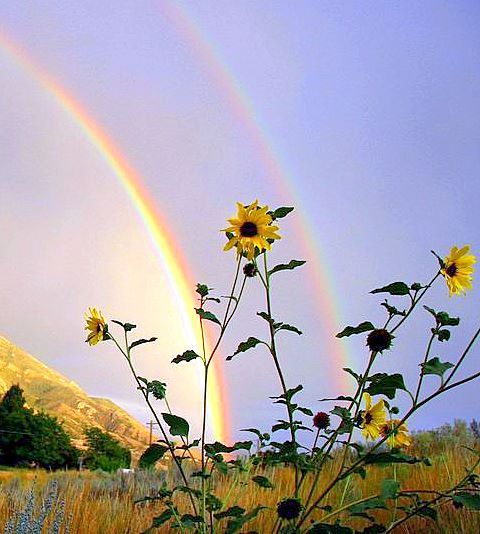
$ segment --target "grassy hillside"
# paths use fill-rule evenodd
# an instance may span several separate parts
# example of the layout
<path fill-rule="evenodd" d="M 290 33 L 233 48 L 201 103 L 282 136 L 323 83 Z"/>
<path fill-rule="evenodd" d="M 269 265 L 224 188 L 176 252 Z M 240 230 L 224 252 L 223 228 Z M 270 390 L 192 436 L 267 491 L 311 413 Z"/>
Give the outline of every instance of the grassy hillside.
<path fill-rule="evenodd" d="M 82 436 L 86 426 L 97 426 L 108 431 L 125 445 L 137 452 L 143 450 L 148 443 L 149 435 L 147 429 L 126 412 L 108 399 L 90 397 L 74 382 L 63 376 L 13 344 L 5 338 L 0 336 L 0 394 L 4 393 L 14 384 L 19 384 L 24 390 L 25 397 L 29 406 L 37 411 L 44 411 L 57 417 L 62 423 L 77 445 L 81 444 Z"/>

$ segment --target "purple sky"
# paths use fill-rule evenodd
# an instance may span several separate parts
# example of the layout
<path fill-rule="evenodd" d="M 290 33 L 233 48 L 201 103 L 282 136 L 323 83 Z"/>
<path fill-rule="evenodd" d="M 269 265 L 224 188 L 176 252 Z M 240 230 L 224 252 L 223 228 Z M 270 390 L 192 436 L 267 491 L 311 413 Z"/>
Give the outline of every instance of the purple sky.
<path fill-rule="evenodd" d="M 212 74 L 212 67 L 171 20 L 169 2 L 6 2 L 0 4 L 0 27 L 86 106 L 141 175 L 198 279 L 227 292 L 235 257 L 222 253 L 223 238 L 218 231 L 235 211 L 235 201 L 296 205 L 296 217 L 311 222 L 311 251 L 303 251 L 294 221 L 285 221 L 271 262 L 301 258 L 315 262 L 314 250 L 319 249 L 327 276 L 325 280 L 340 315 L 338 328 L 368 319 L 382 323 L 380 300 L 367 291 L 394 280 L 427 281 L 436 267 L 430 249 L 446 254 L 452 246 L 470 243 L 478 255 L 479 197 L 480 5 L 476 2 L 221 2 L 180 2 L 185 16 L 196 27 L 244 93 L 296 196 L 291 199 L 273 182 L 251 134 Z M 186 347 L 182 338 L 168 334 L 179 329 L 179 318 L 165 277 L 137 213 L 111 170 L 57 102 L 0 46 L 1 261 L 0 266 L 0 333 L 79 383 L 91 394 L 111 397 L 143 420 L 147 418 L 120 357 L 105 344 L 92 350 L 83 343 L 83 313 L 88 306 L 99 305 L 107 316 L 138 323 L 142 335 L 159 335 L 160 343 L 139 353 L 139 366 L 152 378 L 166 379 L 177 411 L 187 413 L 198 400 L 194 371 L 171 369 L 167 361 Z M 331 345 L 322 326 L 322 314 L 334 312 L 318 308 L 318 292 L 308 267 L 279 277 L 273 304 L 279 318 L 300 326 L 303 337 L 285 336 L 280 347 L 290 386 L 305 383 L 304 403 L 319 409 L 316 399 L 338 393 L 332 386 L 339 364 L 329 353 Z M 251 352 L 225 366 L 234 429 L 255 425 L 264 428 L 281 413 L 266 398 L 279 392 L 271 362 L 262 351 Z M 449 299 L 442 280 L 425 302 L 463 318 L 450 343 L 437 346 L 433 354 L 452 362 L 478 325 L 478 282 L 468 296 Z M 395 340 L 395 351 L 382 356 L 378 371 L 400 370 L 412 385 L 427 341 L 429 317 L 420 311 Z M 459 418 L 478 417 L 478 383 L 452 393 L 415 418 L 411 425 L 421 429 Z M 226 354 L 248 335 L 262 335 L 262 325 L 254 314 L 263 307 L 259 283 L 252 284 L 222 352 Z M 351 365 L 359 370 L 365 361 L 364 338 L 346 340 Z M 478 369 L 478 348 L 464 367 L 466 372 Z M 408 405 L 400 393 L 399 406 Z"/>

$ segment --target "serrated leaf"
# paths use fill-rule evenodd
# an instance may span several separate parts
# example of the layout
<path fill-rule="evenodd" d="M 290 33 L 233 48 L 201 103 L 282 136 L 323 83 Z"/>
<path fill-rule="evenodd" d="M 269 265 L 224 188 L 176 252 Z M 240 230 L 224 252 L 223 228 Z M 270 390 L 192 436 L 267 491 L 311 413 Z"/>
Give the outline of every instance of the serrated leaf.
<path fill-rule="evenodd" d="M 400 296 L 409 295 L 409 286 L 403 282 L 395 282 L 383 287 L 375 289 L 369 292 L 372 294 L 382 293 L 386 292 L 392 295 Z"/>
<path fill-rule="evenodd" d="M 296 327 L 295 326 L 283 323 L 280 323 L 280 327 L 279 325 L 276 329 L 276 331 L 285 330 L 293 332 L 299 334 L 297 335 L 302 335 L 302 331 L 301 331 Z"/>
<path fill-rule="evenodd" d="M 373 375 L 366 380 L 371 384 L 364 390 L 372 396 L 377 395 L 384 395 L 393 400 L 398 389 L 406 391 L 406 385 L 405 387 L 403 376 L 397 373 L 391 375 L 384 373 L 378 373 Z"/>
<path fill-rule="evenodd" d="M 204 310 L 205 309 L 199 308 L 195 308 L 197 315 L 199 315 L 202 320 L 208 320 L 217 324 L 221 326 L 221 324 L 219 320 L 212 312 Z"/>
<path fill-rule="evenodd" d="M 441 362 L 438 357 L 434 357 L 426 362 L 425 364 L 420 364 L 423 369 L 423 374 L 428 375 L 428 374 L 433 375 L 437 375 L 442 377 L 446 371 L 455 366 L 449 362 Z"/>
<path fill-rule="evenodd" d="M 233 357 L 242 352 L 245 352 L 250 349 L 255 347 L 257 345 L 264 342 L 254 337 L 249 337 L 247 340 L 239 344 L 235 352 L 231 355 L 226 358 L 227 361 L 231 360 Z"/>
<path fill-rule="evenodd" d="M 460 504 L 464 505 L 466 508 L 474 510 L 480 510 L 480 494 L 476 493 L 458 493 L 453 497 L 453 501 Z"/>
<path fill-rule="evenodd" d="M 191 350 L 187 350 L 182 354 L 177 356 L 171 360 L 173 364 L 174 363 L 177 364 L 184 361 L 188 362 L 200 357 L 195 351 Z"/>
<path fill-rule="evenodd" d="M 130 350 L 139 345 L 149 343 L 155 342 L 157 339 L 157 337 L 153 337 L 148 339 L 143 339 L 143 338 L 132 342 L 130 345 Z"/>
<path fill-rule="evenodd" d="M 163 400 L 165 398 L 166 392 L 166 383 L 156 380 L 147 383 L 147 391 L 153 395 L 155 399 L 159 400 Z"/>
<path fill-rule="evenodd" d="M 357 327 L 348 326 L 343 329 L 340 333 L 336 334 L 336 338 L 348 337 L 355 334 L 359 334 L 368 331 L 374 330 L 375 328 L 373 324 L 368 321 L 360 323 Z"/>
<path fill-rule="evenodd" d="M 172 436 L 179 436 L 188 437 L 189 431 L 189 424 L 184 418 L 168 413 L 162 413 L 162 416 L 165 422 L 169 427 L 169 431 Z"/>
<path fill-rule="evenodd" d="M 283 218 L 288 215 L 288 214 L 294 210 L 294 207 L 278 207 L 271 215 L 272 219 L 274 220 L 278 219 Z"/>
<path fill-rule="evenodd" d="M 270 489 L 274 488 L 274 486 L 270 480 L 266 477 L 264 476 L 259 475 L 252 477 L 252 479 L 251 480 L 261 487 Z"/>
<path fill-rule="evenodd" d="M 292 260 L 287 264 L 279 264 L 273 267 L 268 273 L 269 276 L 277 272 L 285 270 L 292 270 L 303 265 L 307 262 L 303 260 L 294 260 L 296 259 Z"/>
<path fill-rule="evenodd" d="M 145 469 L 153 466 L 156 462 L 162 458 L 165 453 L 169 450 L 166 446 L 157 443 L 153 443 L 144 451 L 140 457 L 139 462 L 139 467 Z"/>

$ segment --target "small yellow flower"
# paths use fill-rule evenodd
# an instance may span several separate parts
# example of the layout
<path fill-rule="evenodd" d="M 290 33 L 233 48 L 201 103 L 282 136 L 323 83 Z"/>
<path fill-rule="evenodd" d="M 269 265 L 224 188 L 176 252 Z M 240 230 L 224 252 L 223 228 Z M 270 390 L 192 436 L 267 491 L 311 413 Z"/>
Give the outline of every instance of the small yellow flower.
<path fill-rule="evenodd" d="M 400 421 L 399 419 L 393 419 L 386 422 L 381 428 L 381 436 L 387 438 L 388 444 L 392 447 L 405 448 L 411 446 L 411 438 L 408 433 L 407 425 L 403 423 L 399 425 Z"/>
<path fill-rule="evenodd" d="M 271 245 L 268 240 L 281 239 L 281 236 L 276 233 L 279 228 L 273 225 L 271 216 L 267 214 L 268 206 L 258 207 L 258 199 L 251 204 L 245 207 L 242 203 L 237 203 L 238 211 L 237 216 L 228 220 L 230 226 L 222 231 L 229 232 L 233 234 L 224 248 L 225 252 L 233 247 L 236 247 L 238 255 L 245 253 L 249 262 L 254 258 L 256 249 L 259 252 L 265 249 L 270 251 Z"/>
<path fill-rule="evenodd" d="M 444 259 L 445 266 L 441 269 L 441 273 L 445 278 L 449 291 L 450 296 L 463 293 L 466 294 L 466 290 L 472 288 L 472 274 L 474 270 L 473 266 L 476 262 L 476 258 L 473 254 L 469 254 L 470 249 L 470 245 L 466 245 L 460 249 L 455 246 L 451 249 L 450 253 L 451 254 Z"/>
<path fill-rule="evenodd" d="M 85 330 L 90 331 L 86 340 L 91 346 L 95 345 L 99 342 L 104 340 L 104 337 L 107 332 L 108 328 L 105 320 L 100 311 L 97 311 L 96 308 L 89 308 L 89 313 L 86 313 L 85 316 L 86 323 Z"/>
<path fill-rule="evenodd" d="M 384 400 L 382 399 L 372 406 L 372 400 L 370 394 L 365 393 L 364 396 L 366 406 L 364 411 L 361 414 L 361 421 L 362 433 L 366 439 L 376 439 L 380 436 L 382 427 L 386 424 L 387 416 L 384 404 Z"/>

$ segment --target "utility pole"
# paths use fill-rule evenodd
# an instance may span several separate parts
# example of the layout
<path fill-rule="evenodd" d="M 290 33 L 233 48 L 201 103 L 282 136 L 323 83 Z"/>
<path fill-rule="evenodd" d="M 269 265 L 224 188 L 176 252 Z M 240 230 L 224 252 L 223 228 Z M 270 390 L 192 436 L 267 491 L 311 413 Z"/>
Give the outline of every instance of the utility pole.
<path fill-rule="evenodd" d="M 149 445 L 151 445 L 153 440 L 153 426 L 157 425 L 158 427 L 158 423 L 153 421 L 154 420 L 151 420 L 145 424 L 147 425 L 145 426 L 149 427 Z"/>

